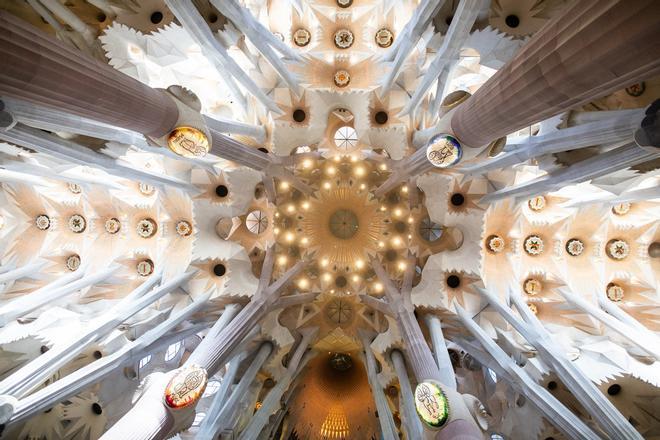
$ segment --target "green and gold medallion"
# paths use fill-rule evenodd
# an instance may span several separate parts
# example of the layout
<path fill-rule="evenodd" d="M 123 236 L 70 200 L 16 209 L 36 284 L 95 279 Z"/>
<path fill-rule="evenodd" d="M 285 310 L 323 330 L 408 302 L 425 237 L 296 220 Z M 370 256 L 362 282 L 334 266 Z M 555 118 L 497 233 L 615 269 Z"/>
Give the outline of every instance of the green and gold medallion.
<path fill-rule="evenodd" d="M 430 428 L 437 429 L 443 426 L 447 421 L 449 417 L 449 404 L 447 398 L 439 386 L 431 382 L 420 382 L 415 389 L 415 402 L 416 410 L 421 420 Z"/>

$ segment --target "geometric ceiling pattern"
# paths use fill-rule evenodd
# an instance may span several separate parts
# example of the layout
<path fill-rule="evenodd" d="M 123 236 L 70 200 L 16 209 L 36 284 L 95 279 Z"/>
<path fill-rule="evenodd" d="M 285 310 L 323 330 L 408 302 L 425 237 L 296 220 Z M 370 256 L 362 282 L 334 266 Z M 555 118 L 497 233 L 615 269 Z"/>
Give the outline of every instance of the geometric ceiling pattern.
<path fill-rule="evenodd" d="M 0 248 L 0 437 L 22 439 L 384 439 L 461 438 L 479 439 L 660 438 L 660 90 L 659 3 L 651 1 L 489 0 L 96 0 L 0 2 Z"/>

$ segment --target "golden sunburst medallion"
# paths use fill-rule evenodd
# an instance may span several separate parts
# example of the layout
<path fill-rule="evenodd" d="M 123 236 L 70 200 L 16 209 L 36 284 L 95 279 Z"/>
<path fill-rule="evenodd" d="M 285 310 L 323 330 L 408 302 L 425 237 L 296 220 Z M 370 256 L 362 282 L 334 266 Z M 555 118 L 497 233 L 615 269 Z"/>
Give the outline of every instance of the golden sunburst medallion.
<path fill-rule="evenodd" d="M 368 192 L 344 186 L 321 190 L 309 200 L 310 208 L 302 216 L 300 223 L 303 235 L 309 239 L 309 248 L 316 250 L 321 261 L 326 260 L 333 266 L 349 266 L 359 259 L 365 259 L 367 251 L 376 251 L 385 229 L 384 221 L 386 217 L 379 209 L 379 205 L 373 200 Z"/>

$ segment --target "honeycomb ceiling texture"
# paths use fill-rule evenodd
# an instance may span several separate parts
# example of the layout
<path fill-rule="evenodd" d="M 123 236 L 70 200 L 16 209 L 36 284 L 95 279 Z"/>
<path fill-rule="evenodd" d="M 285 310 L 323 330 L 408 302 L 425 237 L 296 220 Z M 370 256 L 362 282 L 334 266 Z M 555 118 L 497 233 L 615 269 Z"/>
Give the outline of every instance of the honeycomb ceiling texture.
<path fill-rule="evenodd" d="M 26 0 L 0 0 L 0 197 L 0 439 L 424 439 L 660 439 L 660 2 L 645 0 Z M 429 413 L 439 417 L 438 426 L 429 426 Z M 441 391 L 424 402 L 433 384 Z"/>

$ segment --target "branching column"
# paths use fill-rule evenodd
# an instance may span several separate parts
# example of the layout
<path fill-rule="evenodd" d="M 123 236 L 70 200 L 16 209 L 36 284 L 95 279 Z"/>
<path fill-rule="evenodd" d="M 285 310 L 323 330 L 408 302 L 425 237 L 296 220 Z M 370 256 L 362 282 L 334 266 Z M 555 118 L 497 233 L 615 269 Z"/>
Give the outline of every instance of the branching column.
<path fill-rule="evenodd" d="M 212 330 L 193 352 L 183 367 L 194 366 L 204 369 L 209 377 L 213 376 L 227 361 L 258 322 L 269 312 L 277 308 L 277 301 L 283 288 L 304 268 L 304 262 L 300 262 L 283 274 L 275 281 L 271 283 L 271 277 L 273 270 L 274 254 L 273 249 L 269 248 L 264 261 L 258 287 L 252 299 L 227 326 L 220 331 L 216 332 Z M 140 420 L 146 416 L 141 408 L 135 407 L 106 432 L 102 438 L 107 439 L 121 438 L 127 440 L 137 440 L 145 438 L 160 439 L 167 438 L 166 433 L 156 429 L 157 425 L 140 424 Z M 159 408 L 158 417 L 174 419 L 175 415 L 166 406 L 163 400 L 164 386 L 159 399 L 151 399 L 151 405 Z M 195 405 L 190 405 L 186 411 L 194 412 Z M 310 300 L 305 295 L 298 295 L 303 300 Z M 168 373 L 171 378 L 175 370 Z M 154 411 L 150 411 L 148 415 L 153 416 Z"/>
<path fill-rule="evenodd" d="M 303 337 L 295 351 L 291 357 L 285 373 L 279 380 L 275 387 L 271 389 L 263 401 L 261 406 L 250 421 L 239 437 L 240 440 L 250 440 L 258 437 L 261 432 L 267 424 L 271 415 L 279 408 L 281 398 L 289 387 L 292 381 L 313 355 L 305 353 L 309 345 L 318 332 L 318 327 L 301 330 Z"/>
<path fill-rule="evenodd" d="M 367 295 L 362 295 L 363 302 L 395 318 L 404 341 L 407 358 L 418 382 L 430 379 L 441 381 L 440 372 L 415 316 L 414 307 L 410 298 L 412 287 L 413 270 L 415 266 L 413 260 L 409 259 L 401 290 L 396 287 L 379 261 L 373 257 L 371 264 L 374 271 L 383 285 L 388 302 L 381 301 Z"/>
<path fill-rule="evenodd" d="M 660 73 L 660 29 L 657 19 L 660 14 L 660 3 L 656 0 L 584 0 L 571 3 L 532 37 L 516 56 L 486 82 L 476 93 L 457 109 L 452 118 L 451 125 L 454 135 L 466 146 L 479 147 L 524 127 L 623 88 L 638 81 L 654 77 Z"/>
<path fill-rule="evenodd" d="M 163 336 L 169 331 L 197 312 L 205 305 L 208 298 L 203 298 L 174 313 L 166 320 L 137 339 L 111 354 L 93 362 L 77 370 L 63 378 L 41 389 L 19 401 L 11 418 L 9 424 L 19 423 L 37 413 L 45 410 L 64 400 L 76 395 L 116 371 L 128 362 L 136 362 L 148 353 L 159 350 L 202 330 L 201 326 L 192 326 L 176 334 L 172 338 Z"/>
<path fill-rule="evenodd" d="M 403 356 L 400 351 L 394 350 L 391 354 L 391 359 L 397 375 L 401 390 L 401 399 L 402 411 L 404 415 L 404 425 L 409 439 L 413 439 L 422 438 L 423 434 L 423 429 L 416 412 L 413 394 L 409 380 Z"/>
<path fill-rule="evenodd" d="M 576 398 L 594 418 L 611 438 L 634 440 L 635 439 L 641 440 L 641 436 L 635 429 L 588 377 L 588 376 L 567 358 L 560 346 L 553 341 L 550 333 L 546 331 L 541 322 L 532 313 L 517 292 L 510 292 L 510 298 L 525 322 L 519 320 L 513 313 L 511 309 L 503 304 L 495 295 L 485 289 L 477 288 L 489 302 L 529 343 L 535 347 L 543 359 L 555 372 Z"/>
<path fill-rule="evenodd" d="M 450 359 L 442 329 L 440 318 L 434 315 L 426 315 L 425 318 L 429 331 L 432 340 L 435 358 L 437 362 L 440 373 L 442 383 L 455 390 L 456 388 L 456 379 L 454 370 Z"/>
<path fill-rule="evenodd" d="M 214 438 L 217 433 L 222 431 L 224 428 L 231 427 L 235 420 L 236 412 L 239 404 L 245 395 L 260 369 L 271 353 L 273 348 L 272 342 L 263 342 L 258 350 L 256 355 L 243 375 L 240 380 L 237 387 L 233 390 L 230 397 L 225 403 L 221 410 L 216 414 L 208 414 L 209 419 L 204 431 L 201 430 L 196 437 L 197 440 L 210 440 Z"/>
<path fill-rule="evenodd" d="M 159 279 L 155 276 L 150 280 L 144 282 L 116 306 L 91 323 L 88 329 L 76 335 L 72 335 L 71 341 L 60 344 L 56 344 L 47 352 L 27 363 L 0 382 L 0 394 L 10 394 L 15 397 L 21 397 L 40 385 L 59 368 L 75 357 L 91 344 L 99 340 L 115 327 L 152 303 L 176 288 L 182 283 L 190 278 L 195 272 L 190 272 L 175 277 L 152 291 L 144 295 Z"/>
<path fill-rule="evenodd" d="M 0 12 L 0 57 L 3 61 L 3 67 L 0 71 L 0 94 L 39 104 L 61 109 L 67 112 L 155 137 L 163 136 L 172 130 L 178 119 L 179 113 L 175 103 L 165 92 L 151 88 L 105 64 L 86 56 L 81 52 L 49 36 L 6 12 Z"/>
<path fill-rule="evenodd" d="M 376 366 L 376 361 L 373 353 L 371 350 L 372 336 L 360 329 L 358 329 L 359 336 L 365 352 L 365 356 L 368 378 L 378 413 L 378 417 L 381 428 L 381 434 L 383 439 L 388 440 L 393 440 L 398 438 L 396 426 L 395 427 L 390 408 L 377 375 Z"/>

